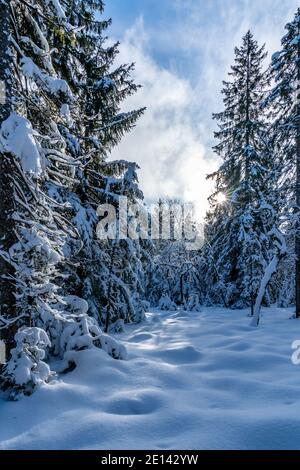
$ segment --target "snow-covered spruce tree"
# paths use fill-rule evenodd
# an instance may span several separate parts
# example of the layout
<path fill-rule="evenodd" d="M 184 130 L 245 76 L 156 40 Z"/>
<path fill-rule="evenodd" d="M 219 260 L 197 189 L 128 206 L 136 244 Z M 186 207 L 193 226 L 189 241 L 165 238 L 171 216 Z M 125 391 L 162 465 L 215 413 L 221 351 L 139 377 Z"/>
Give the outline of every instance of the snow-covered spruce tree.
<path fill-rule="evenodd" d="M 71 119 L 71 126 L 67 119 L 58 128 L 67 141 L 68 149 L 73 158 L 81 160 L 82 165 L 75 168 L 75 176 L 79 183 L 75 188 L 71 196 L 61 189 L 53 196 L 58 202 L 70 204 L 70 215 L 82 238 L 82 247 L 72 259 L 74 265 L 70 267 L 72 282 L 69 287 L 74 293 L 79 292 L 89 302 L 89 313 L 108 329 L 106 322 L 110 324 L 120 319 L 127 321 L 140 321 L 143 317 L 142 301 L 139 294 L 141 290 L 136 281 L 140 276 L 140 247 L 138 242 L 133 243 L 127 240 L 102 242 L 96 239 L 97 207 L 102 204 L 113 204 L 117 209 L 120 197 L 127 196 L 132 204 L 141 199 L 142 195 L 137 184 L 136 165 L 125 161 L 105 162 L 108 154 L 126 132 L 130 131 L 142 113 L 143 109 L 123 114 L 120 108 L 124 99 L 137 91 L 138 87 L 134 83 L 131 77 L 133 64 L 113 68 L 114 60 L 118 52 L 118 44 L 105 46 L 105 38 L 103 34 L 111 21 L 97 21 L 103 10 L 103 1 L 72 1 L 64 3 L 65 15 L 77 31 L 76 40 L 68 40 L 62 34 L 55 36 L 58 50 L 54 57 L 63 77 L 67 80 L 79 106 L 80 113 L 66 112 L 66 117 Z M 117 291 L 118 295 L 111 295 L 111 290 Z"/>
<path fill-rule="evenodd" d="M 1 334 L 6 340 L 10 350 L 13 343 L 13 334 L 19 329 L 16 339 L 16 348 L 11 351 L 11 359 L 1 372 L 1 385 L 29 393 L 36 384 L 49 378 L 48 369 L 41 360 L 52 353 L 62 358 L 68 353 L 68 361 L 72 361 L 70 351 L 96 345 L 102 347 L 114 357 L 124 357 L 124 351 L 100 331 L 95 320 L 87 315 L 88 305 L 86 301 L 70 294 L 68 287 L 63 290 L 61 284 L 70 285 L 66 281 L 68 258 L 74 259 L 73 249 L 77 246 L 72 197 L 84 197 L 86 164 L 101 146 L 111 131 L 104 128 L 110 124 L 103 119 L 103 125 L 96 136 L 91 135 L 84 124 L 80 132 L 78 124 L 87 114 L 80 109 L 79 92 L 86 93 L 88 89 L 79 73 L 85 73 L 77 57 L 73 56 L 73 68 L 77 89 L 63 69 L 61 59 L 61 46 L 68 46 L 80 56 L 82 52 L 80 42 L 85 29 L 88 35 L 97 36 L 97 21 L 92 34 L 87 23 L 79 25 L 77 20 L 71 16 L 72 6 L 80 8 L 82 17 L 92 18 L 89 9 L 102 9 L 102 2 L 63 2 L 48 0 L 30 1 L 8 0 L 2 1 L 1 30 L 2 45 L 1 62 L 1 78 L 6 88 L 6 102 L 1 108 L 1 210 L 1 313 L 0 322 Z M 135 119 L 134 114 L 127 117 L 126 129 L 130 128 Z M 94 142 L 94 150 L 88 154 L 87 142 Z M 125 115 L 113 118 L 126 121 Z M 110 128 L 115 125 L 111 117 Z"/>
<path fill-rule="evenodd" d="M 101 197 L 105 197 L 105 202 L 115 208 L 115 214 L 118 222 L 112 221 L 113 229 L 103 230 L 106 225 L 105 218 L 100 217 L 100 223 L 104 222 L 102 228 L 102 234 L 97 230 L 98 239 L 94 243 L 94 249 L 98 251 L 98 257 L 96 257 L 96 272 L 92 275 L 85 275 L 84 289 L 91 306 L 91 311 L 105 327 L 105 331 L 114 331 L 122 329 L 122 323 L 140 322 L 144 317 L 144 299 L 145 270 L 148 260 L 148 251 L 147 240 L 141 240 L 136 225 L 135 213 L 129 213 L 134 208 L 143 211 L 147 216 L 147 212 L 142 202 L 142 194 L 137 186 L 136 164 L 118 161 L 108 165 L 115 165 L 114 174 L 119 176 L 107 177 L 105 181 L 105 191 Z M 119 222 L 122 218 L 124 230 L 120 230 Z M 101 216 L 105 215 L 105 210 L 100 207 Z M 122 168 L 122 173 L 118 174 Z M 126 207 L 122 208 L 123 203 Z"/>
<path fill-rule="evenodd" d="M 207 280 L 208 297 L 211 301 L 238 308 L 250 305 L 254 308 L 254 303 L 272 248 L 273 239 L 268 234 L 271 228 L 268 213 L 273 210 L 269 200 L 269 193 L 266 182 L 271 165 L 271 150 L 267 135 L 266 119 L 262 111 L 261 106 L 267 84 L 267 77 L 263 69 L 263 63 L 266 56 L 264 46 L 259 48 L 250 31 L 244 36 L 242 46 L 235 49 L 235 59 L 230 73 L 231 81 L 225 82 L 222 92 L 224 96 L 224 111 L 213 116 L 218 123 L 219 129 L 214 135 L 219 142 L 215 147 L 216 153 L 222 158 L 223 162 L 219 170 L 210 176 L 216 183 L 215 193 L 210 198 L 211 208 L 207 217 L 206 244 L 204 248 L 204 256 L 208 261 L 208 269 L 204 268 L 204 275 Z"/>
<path fill-rule="evenodd" d="M 293 247 L 288 258 L 285 263 L 284 278 L 290 278 L 291 268 L 295 273 L 295 279 L 285 291 L 293 298 L 294 285 L 296 288 L 296 317 L 300 318 L 300 246 L 299 223 L 300 191 L 300 84 L 300 8 L 295 15 L 294 20 L 286 25 L 286 33 L 282 39 L 282 49 L 272 56 L 271 73 L 275 84 L 265 103 L 269 106 L 272 123 L 272 132 L 275 143 L 275 152 L 278 171 L 277 184 L 278 194 L 284 195 L 280 209 L 286 232 L 288 233 L 288 242 L 294 239 L 294 243 L 288 243 L 288 247 Z M 289 299 L 282 299 L 282 291 L 280 302 L 289 303 Z M 296 262 L 292 261 L 296 253 Z M 284 264 L 280 269 L 284 269 Z"/>

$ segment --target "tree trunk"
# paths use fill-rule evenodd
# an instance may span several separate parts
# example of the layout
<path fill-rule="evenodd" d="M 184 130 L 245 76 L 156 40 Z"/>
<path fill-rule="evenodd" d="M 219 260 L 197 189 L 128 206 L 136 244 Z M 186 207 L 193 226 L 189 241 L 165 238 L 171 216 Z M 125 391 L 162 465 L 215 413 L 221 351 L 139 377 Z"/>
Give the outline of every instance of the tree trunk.
<path fill-rule="evenodd" d="M 0 126 L 9 116 L 12 110 L 12 96 L 11 65 L 12 61 L 10 43 L 10 1 L 0 2 L 0 42 L 1 46 L 0 59 L 0 87 L 1 91 L 0 102 Z M 0 249 L 6 252 L 15 242 L 14 222 L 12 218 L 12 214 L 14 210 L 14 198 L 12 176 L 14 172 L 11 155 L 6 153 L 0 153 Z M 0 311 L 2 316 L 8 319 L 16 316 L 15 286 L 13 279 L 14 275 L 14 271 L 11 265 L 0 256 Z M 10 327 L 0 330 L 0 336 L 6 343 L 6 350 L 9 352 L 14 343 L 14 339 L 15 327 Z"/>
<path fill-rule="evenodd" d="M 250 51 L 250 30 L 247 34 L 247 72 L 246 81 L 247 79 L 246 88 L 246 120 L 247 124 L 246 135 L 246 146 L 247 148 L 245 166 L 245 179 L 248 184 L 250 173 L 249 151 L 250 139 L 250 129 L 249 125 L 250 117 Z"/>
<path fill-rule="evenodd" d="M 249 123 L 250 119 L 250 56 L 251 50 L 250 39 L 251 39 L 250 35 L 250 31 L 248 31 L 247 36 L 247 79 L 246 102 L 246 120 L 247 124 L 246 135 L 246 145 L 247 149 L 246 153 L 245 172 L 245 178 L 247 183 L 249 183 L 250 173 L 250 167 L 251 167 L 249 159 L 250 134 L 250 127 Z M 251 256 L 250 269 L 251 277 L 250 281 L 251 285 L 251 296 L 250 300 L 251 312 L 251 316 L 255 315 L 254 314 L 254 309 L 253 286 L 253 269 L 252 262 L 253 264 L 252 255 L 252 249 L 251 252 Z M 250 203 L 249 199 L 245 202 Z M 248 193 L 249 196 L 249 190 Z"/>
<path fill-rule="evenodd" d="M 297 151 L 296 160 L 296 200 L 297 210 L 299 213 L 300 201 L 300 118 L 300 77 L 300 42 L 298 42 L 297 65 L 297 128 L 296 147 Z M 296 274 L 295 280 L 296 286 L 296 318 L 300 318 L 300 236 L 299 229 L 300 231 L 299 223 L 297 223 L 297 227 L 295 243 L 296 263 Z M 298 34 L 300 34 L 300 24 L 298 21 Z M 299 15 L 300 14 L 300 10 L 298 10 Z"/>
<path fill-rule="evenodd" d="M 185 303 L 184 295 L 183 286 L 183 274 L 181 274 L 180 279 L 180 288 L 181 300 L 181 304 L 184 305 Z"/>
<path fill-rule="evenodd" d="M 280 260 L 285 256 L 287 251 L 285 239 L 281 233 L 278 229 L 273 228 L 271 232 L 267 235 L 275 237 L 276 252 L 269 263 L 262 278 L 254 307 L 254 313 L 251 325 L 254 326 L 258 326 L 260 319 L 260 311 L 262 302 L 268 285 L 273 275 L 276 271 Z"/>
<path fill-rule="evenodd" d="M 104 328 L 105 333 L 108 333 L 111 322 L 111 314 L 112 304 L 113 300 L 111 299 L 113 283 L 113 271 L 115 262 L 116 248 L 116 240 L 112 241 L 113 246 L 109 271 L 109 282 L 107 296 L 106 314 L 105 323 L 105 330 Z"/>
<path fill-rule="evenodd" d="M 252 326 L 258 326 L 260 319 L 260 312 L 261 306 L 266 290 L 267 287 L 274 273 L 276 272 L 279 261 L 279 258 L 277 254 L 275 254 L 268 266 L 262 279 L 254 307 L 253 315 Z"/>

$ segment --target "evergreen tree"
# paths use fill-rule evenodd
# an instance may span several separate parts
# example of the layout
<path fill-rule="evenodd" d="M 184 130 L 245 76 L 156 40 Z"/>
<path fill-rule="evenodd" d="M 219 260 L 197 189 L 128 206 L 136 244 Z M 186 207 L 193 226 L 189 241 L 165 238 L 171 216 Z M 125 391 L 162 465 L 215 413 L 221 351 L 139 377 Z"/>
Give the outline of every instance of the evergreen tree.
<path fill-rule="evenodd" d="M 78 283 L 82 288 L 82 295 L 88 299 L 91 314 L 108 330 L 122 329 L 122 323 L 140 322 L 144 317 L 143 297 L 144 287 L 144 275 L 143 258 L 147 252 L 139 238 L 139 234 L 120 234 L 118 228 L 113 220 L 112 237 L 96 239 L 87 238 L 89 246 L 85 243 L 84 255 L 89 257 L 81 260 Z M 103 178 L 103 187 L 104 191 L 101 197 L 104 203 L 109 203 L 115 210 L 117 221 L 121 217 L 125 217 L 126 226 L 130 221 L 130 213 L 127 213 L 131 205 L 143 207 L 142 200 L 143 196 L 137 185 L 136 164 L 125 162 L 107 162 L 107 167 L 112 169 L 115 164 L 114 174 L 119 176 Z M 120 202 L 126 198 L 126 213 L 120 214 Z M 96 226 L 93 231 L 96 235 Z M 94 211 L 91 206 L 90 212 Z M 111 231 L 109 226 L 107 232 Z M 122 168 L 123 172 L 119 173 Z"/>
<path fill-rule="evenodd" d="M 269 106 L 273 137 L 275 142 L 275 146 L 277 166 L 277 187 L 278 193 L 285 194 L 280 209 L 285 226 L 285 230 L 289 233 L 289 239 L 294 235 L 295 245 L 296 260 L 295 267 L 296 305 L 296 317 L 300 318 L 300 246 L 299 223 L 300 189 L 300 92 L 299 88 L 300 78 L 300 9 L 298 9 L 292 22 L 286 25 L 287 32 L 282 39 L 282 49 L 272 56 L 271 73 L 275 84 L 266 102 Z M 292 263 L 290 258 L 289 270 Z M 290 275 L 285 272 L 285 276 Z"/>
<path fill-rule="evenodd" d="M 230 73 L 231 81 L 225 82 L 222 92 L 224 96 L 224 111 L 213 116 L 218 123 L 219 129 L 214 135 L 219 142 L 215 147 L 216 153 L 224 160 L 218 171 L 210 176 L 216 183 L 216 190 L 210 199 L 211 209 L 207 217 L 206 242 L 203 255 L 208 261 L 209 270 L 205 270 L 204 275 L 207 280 L 208 297 L 214 302 L 218 301 L 226 305 L 240 308 L 249 305 L 253 305 L 268 258 L 271 242 L 268 233 L 270 228 L 266 216 L 269 206 L 266 182 L 271 163 L 270 147 L 266 134 L 266 120 L 261 108 L 268 80 L 263 68 L 263 63 L 266 56 L 265 48 L 258 45 L 250 31 L 244 36 L 241 48 L 235 48 L 235 60 Z"/>
<path fill-rule="evenodd" d="M 65 123 L 59 128 L 69 143 L 69 150 L 74 159 L 81 159 L 83 165 L 77 167 L 75 175 L 79 182 L 71 198 L 61 191 L 56 196 L 61 202 L 66 201 L 72 204 L 72 217 L 82 239 L 82 246 L 72 263 L 79 267 L 73 271 L 74 282 L 71 288 L 74 292 L 78 292 L 89 301 L 89 313 L 103 324 L 106 324 L 106 311 L 110 309 L 111 296 L 108 292 L 112 286 L 112 274 L 116 269 L 113 285 L 119 280 L 120 284 L 118 288 L 123 292 L 123 301 L 116 301 L 111 321 L 119 319 L 142 319 L 144 315 L 139 315 L 130 301 L 130 289 L 122 279 L 125 268 L 117 267 L 111 260 L 125 260 L 130 270 L 135 273 L 139 264 L 139 248 L 137 242 L 135 256 L 130 248 L 125 248 L 126 241 L 102 244 L 96 239 L 97 205 L 107 203 L 118 206 L 119 198 L 127 195 L 132 202 L 143 197 L 136 184 L 137 179 L 134 166 L 124 161 L 116 162 L 106 162 L 106 158 L 125 133 L 131 130 L 137 120 L 143 114 L 143 109 L 123 114 L 120 107 L 124 99 L 137 91 L 138 87 L 131 78 L 133 64 L 120 66 L 113 70 L 113 63 L 118 51 L 118 44 L 106 47 L 104 33 L 111 21 L 97 21 L 103 10 L 103 1 L 70 1 L 66 10 L 68 21 L 79 31 L 75 40 L 66 40 L 62 35 L 57 37 L 59 52 L 56 59 L 63 76 L 67 79 L 79 105 L 77 114 L 72 112 L 72 128 Z M 136 309 L 141 311 L 141 303 L 137 301 Z"/>

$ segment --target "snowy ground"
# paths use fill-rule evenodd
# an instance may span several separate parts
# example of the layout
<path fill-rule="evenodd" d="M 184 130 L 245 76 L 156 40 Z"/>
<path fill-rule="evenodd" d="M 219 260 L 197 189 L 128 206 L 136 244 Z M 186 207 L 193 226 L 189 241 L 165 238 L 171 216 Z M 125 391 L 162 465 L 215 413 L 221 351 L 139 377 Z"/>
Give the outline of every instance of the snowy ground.
<path fill-rule="evenodd" d="M 203 313 L 167 312 L 149 313 L 147 322 L 138 326 L 130 326 L 121 337 L 126 344 L 129 354 L 128 361 L 115 361 L 99 350 L 78 352 L 78 366 L 76 370 L 17 403 L 0 401 L 0 449 L 6 449 L 177 449 L 229 449 L 300 448 L 300 366 L 291 364 L 291 343 L 300 338 L 300 321 L 288 319 L 292 312 L 282 309 L 265 309 L 261 325 L 257 329 L 250 326 L 245 311 L 230 311 L 222 309 L 203 309 Z"/>

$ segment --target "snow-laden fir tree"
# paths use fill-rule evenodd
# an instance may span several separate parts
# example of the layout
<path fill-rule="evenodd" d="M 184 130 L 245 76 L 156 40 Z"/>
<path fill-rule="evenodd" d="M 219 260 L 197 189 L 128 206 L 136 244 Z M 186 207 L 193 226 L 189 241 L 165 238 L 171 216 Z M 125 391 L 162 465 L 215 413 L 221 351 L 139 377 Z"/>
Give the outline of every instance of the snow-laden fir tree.
<path fill-rule="evenodd" d="M 85 244 L 84 233 L 89 237 L 88 244 L 96 246 L 93 228 L 97 205 L 115 196 L 106 184 L 115 174 L 112 166 L 104 162 L 107 153 L 132 126 L 142 111 L 124 114 L 119 112 L 119 102 L 137 89 L 130 77 L 131 66 L 120 67 L 109 76 L 109 71 L 118 46 L 103 48 L 104 38 L 101 33 L 109 23 L 96 20 L 103 8 L 102 1 L 4 0 L 1 4 L 1 34 L 2 44 L 0 77 L 6 88 L 6 102 L 1 107 L 0 153 L 1 175 L 1 312 L 0 323 L 1 333 L 10 348 L 17 345 L 11 352 L 11 359 L 2 371 L 2 385 L 29 392 L 34 385 L 50 377 L 50 372 L 43 359 L 52 354 L 64 358 L 66 368 L 72 360 L 71 351 L 94 345 L 102 347 L 114 357 L 124 357 L 124 350 L 102 333 L 95 319 L 88 315 L 90 306 L 73 289 L 71 276 L 77 273 Z M 117 167 L 129 167 L 125 161 Z M 91 264 L 90 257 L 84 262 Z M 13 338 L 19 327 L 19 333 Z M 93 256 L 98 253 L 88 252 Z"/>
<path fill-rule="evenodd" d="M 133 64 L 123 65 L 113 69 L 113 63 L 118 51 L 118 44 L 106 46 L 104 33 L 111 21 L 97 21 L 96 16 L 103 12 L 103 1 L 77 1 L 69 3 L 66 9 L 66 17 L 79 32 L 76 36 L 76 40 L 66 40 L 63 35 L 58 35 L 56 40 L 59 53 L 57 60 L 63 77 L 67 79 L 78 103 L 80 112 L 76 114 L 72 113 L 72 128 L 66 122 L 60 128 L 68 143 L 70 154 L 76 159 L 81 159 L 83 165 L 75 169 L 75 176 L 80 182 L 71 198 L 60 191 L 54 197 L 61 202 L 66 200 L 72 204 L 72 219 L 80 234 L 83 243 L 80 251 L 73 260 L 78 269 L 71 269 L 74 281 L 72 288 L 74 292 L 79 292 L 89 301 L 89 313 L 104 325 L 107 317 L 111 317 L 109 323 L 122 319 L 126 321 L 136 321 L 142 319 L 142 302 L 139 297 L 140 290 L 135 284 L 140 275 L 139 242 L 133 244 L 129 241 L 103 243 L 96 240 L 97 208 L 100 204 L 111 204 L 118 207 L 120 197 L 127 196 L 132 204 L 143 197 L 138 187 L 135 166 L 124 161 L 116 162 L 105 162 L 110 151 L 133 126 L 144 110 L 122 113 L 120 108 L 124 99 L 138 90 L 131 77 Z M 117 288 L 121 295 L 112 296 L 110 292 L 118 282 Z M 132 276 L 125 276 L 126 270 Z M 111 309 L 112 297 L 115 303 Z M 123 265 L 118 267 L 121 259 Z"/>
<path fill-rule="evenodd" d="M 214 194 L 210 197 L 211 209 L 207 216 L 206 241 L 203 254 L 206 261 L 203 265 L 203 274 L 206 279 L 207 293 L 207 300 L 238 308 L 251 305 L 253 310 L 255 300 L 263 274 L 273 250 L 273 238 L 269 234 L 274 220 L 268 213 L 275 213 L 269 199 L 270 194 L 267 182 L 272 160 L 271 148 L 267 135 L 267 122 L 261 106 L 268 80 L 263 68 L 266 55 L 264 46 L 260 47 L 249 30 L 243 39 L 242 46 L 235 49 L 235 59 L 229 75 L 231 80 L 223 83 L 224 111 L 213 116 L 220 129 L 214 134 L 218 142 L 214 149 L 223 161 L 218 171 L 211 175 L 216 185 Z"/>
<path fill-rule="evenodd" d="M 136 225 L 136 215 L 130 212 L 135 208 L 147 213 L 142 201 L 142 194 L 138 187 L 136 169 L 136 164 L 118 161 L 106 166 L 116 165 L 114 173 L 120 176 L 102 178 L 105 183 L 105 201 L 114 208 L 115 217 L 112 221 L 112 228 L 108 223 L 107 230 L 102 230 L 106 226 L 105 207 L 99 206 L 100 212 L 99 223 L 104 222 L 101 232 L 97 230 L 98 239 L 93 242 L 90 248 L 98 254 L 94 258 L 92 265 L 83 260 L 83 265 L 86 270 L 82 284 L 84 296 L 89 299 L 91 313 L 104 325 L 106 330 L 120 330 L 122 323 L 140 322 L 144 317 L 144 268 L 147 262 L 147 246 L 141 240 Z M 121 218 L 124 229 L 120 231 Z"/>
<path fill-rule="evenodd" d="M 298 9 L 292 22 L 286 25 L 286 33 L 281 40 L 282 46 L 280 51 L 274 54 L 272 58 L 271 71 L 275 84 L 265 103 L 269 106 L 270 116 L 272 120 L 272 132 L 275 145 L 277 168 L 277 193 L 283 195 L 280 209 L 286 231 L 288 235 L 290 256 L 286 263 L 283 278 L 289 278 L 290 284 L 286 292 L 293 299 L 294 286 L 296 286 L 296 317 L 300 317 L 300 247 L 299 224 L 300 189 L 300 91 L 299 87 L 300 79 L 300 9 Z M 295 272 L 295 282 L 291 282 L 291 272 Z M 296 263 L 294 258 L 296 253 Z"/>

